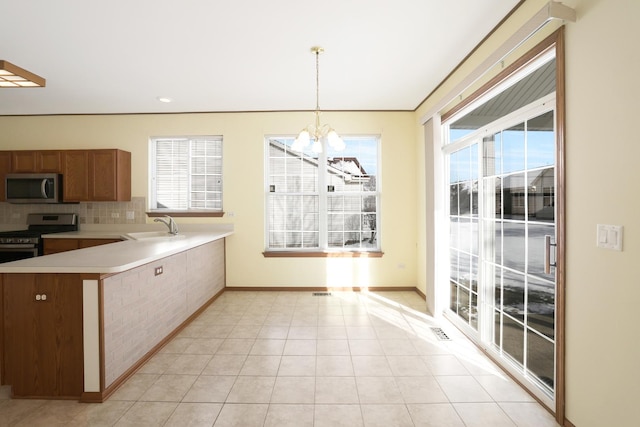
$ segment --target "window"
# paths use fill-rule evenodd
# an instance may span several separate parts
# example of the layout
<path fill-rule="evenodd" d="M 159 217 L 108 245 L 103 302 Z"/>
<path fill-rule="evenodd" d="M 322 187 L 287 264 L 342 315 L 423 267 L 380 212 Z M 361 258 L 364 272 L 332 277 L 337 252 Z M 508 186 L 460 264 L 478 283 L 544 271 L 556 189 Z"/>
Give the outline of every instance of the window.
<path fill-rule="evenodd" d="M 292 151 L 293 137 L 267 137 L 266 164 L 266 251 L 380 251 L 379 236 L 380 225 L 379 214 L 380 199 L 379 178 L 379 137 L 368 136 L 345 138 L 346 149 L 338 152 L 326 146 L 321 153 L 315 153 L 309 148 L 302 152 Z"/>
<path fill-rule="evenodd" d="M 192 137 L 160 137 L 151 139 L 150 156 L 150 210 L 160 212 L 199 212 L 222 213 L 222 136 L 194 136 Z"/>

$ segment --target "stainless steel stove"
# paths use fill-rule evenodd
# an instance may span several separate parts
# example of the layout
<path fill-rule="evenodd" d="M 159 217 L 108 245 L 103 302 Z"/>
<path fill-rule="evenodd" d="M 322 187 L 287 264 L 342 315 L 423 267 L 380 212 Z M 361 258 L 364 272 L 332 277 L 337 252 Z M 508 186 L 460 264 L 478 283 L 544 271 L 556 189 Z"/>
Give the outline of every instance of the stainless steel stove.
<path fill-rule="evenodd" d="M 45 234 L 72 231 L 78 230 L 77 215 L 73 213 L 58 213 L 36 214 L 28 214 L 27 221 L 27 229 L 11 231 L 0 232 L 0 262 L 6 262 L 29 258 L 42 255 L 43 251 L 43 240 L 41 236 Z"/>

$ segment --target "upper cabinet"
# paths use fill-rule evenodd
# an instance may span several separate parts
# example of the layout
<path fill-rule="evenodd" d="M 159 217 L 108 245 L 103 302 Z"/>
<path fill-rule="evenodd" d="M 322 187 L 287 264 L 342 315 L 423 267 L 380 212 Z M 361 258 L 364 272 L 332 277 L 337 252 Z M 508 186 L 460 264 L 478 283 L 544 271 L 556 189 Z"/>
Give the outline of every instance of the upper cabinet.
<path fill-rule="evenodd" d="M 62 168 L 61 157 L 61 151 L 46 150 L 40 151 L 30 150 L 32 151 L 15 151 L 11 152 L 12 156 L 11 165 L 11 171 L 14 173 L 60 173 Z"/>
<path fill-rule="evenodd" d="M 131 154 L 125 151 L 112 149 L 104 150 L 71 150 L 63 152 L 63 201 L 68 202 L 95 201 L 131 201 Z"/>
<path fill-rule="evenodd" d="M 6 195 L 5 182 L 4 182 L 6 174 L 11 173 L 11 152 L 0 152 L 0 176 L 1 180 L 0 185 L 0 201 L 6 200 Z"/>
<path fill-rule="evenodd" d="M 99 149 L 97 150 L 34 150 L 0 151 L 0 201 L 6 200 L 4 178 L 9 173 L 59 173 L 63 175 L 63 202 L 113 201 L 131 201 L 131 153 L 116 149 Z"/>

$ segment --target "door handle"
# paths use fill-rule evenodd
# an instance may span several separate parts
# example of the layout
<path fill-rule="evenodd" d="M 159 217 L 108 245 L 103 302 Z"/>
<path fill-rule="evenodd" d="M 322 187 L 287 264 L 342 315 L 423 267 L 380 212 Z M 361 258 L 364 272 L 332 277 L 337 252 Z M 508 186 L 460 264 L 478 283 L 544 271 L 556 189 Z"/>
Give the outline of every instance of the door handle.
<path fill-rule="evenodd" d="M 553 236 L 549 235 L 545 235 L 545 239 L 544 262 L 544 274 L 551 274 L 551 267 L 556 267 L 556 262 L 551 263 L 551 246 L 556 247 L 557 244 L 551 242 Z"/>
<path fill-rule="evenodd" d="M 48 197 L 46 190 L 46 186 L 48 179 L 46 178 L 44 178 L 41 183 L 41 193 L 43 198 L 45 199 L 49 198 Z"/>

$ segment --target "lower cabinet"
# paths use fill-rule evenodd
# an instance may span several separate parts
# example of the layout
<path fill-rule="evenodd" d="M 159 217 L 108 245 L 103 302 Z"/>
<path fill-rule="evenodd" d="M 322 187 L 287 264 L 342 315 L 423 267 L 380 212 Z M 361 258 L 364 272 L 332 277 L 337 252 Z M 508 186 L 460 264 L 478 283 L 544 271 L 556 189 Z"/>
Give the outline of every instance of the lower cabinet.
<path fill-rule="evenodd" d="M 83 342 L 82 283 L 77 274 L 21 274 L 1 274 L 3 296 L 4 346 L 4 374 L 3 383 L 12 385 L 14 397 L 79 397 L 83 390 Z"/>
<path fill-rule="evenodd" d="M 121 239 L 89 239 L 51 238 L 45 238 L 43 252 L 46 255 L 62 252 L 79 249 L 96 246 L 113 243 L 121 241 Z"/>

